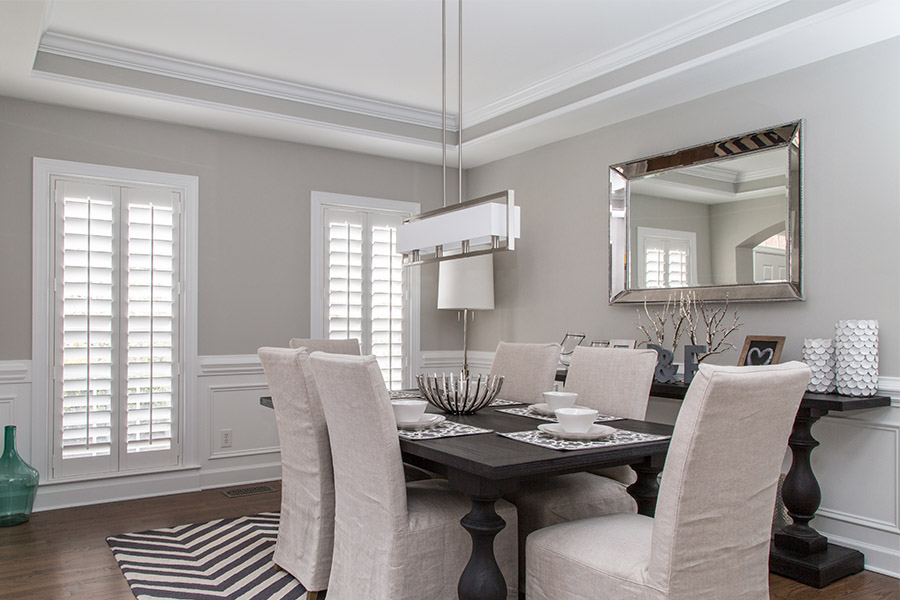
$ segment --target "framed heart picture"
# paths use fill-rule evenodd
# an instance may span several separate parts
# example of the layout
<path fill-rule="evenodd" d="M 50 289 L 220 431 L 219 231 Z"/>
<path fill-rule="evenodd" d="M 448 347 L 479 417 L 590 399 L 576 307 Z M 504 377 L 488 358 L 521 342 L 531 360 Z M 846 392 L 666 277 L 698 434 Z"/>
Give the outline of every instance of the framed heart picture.
<path fill-rule="evenodd" d="M 778 364 L 786 338 L 783 336 L 747 336 L 739 359 L 738 366 L 762 365 Z"/>

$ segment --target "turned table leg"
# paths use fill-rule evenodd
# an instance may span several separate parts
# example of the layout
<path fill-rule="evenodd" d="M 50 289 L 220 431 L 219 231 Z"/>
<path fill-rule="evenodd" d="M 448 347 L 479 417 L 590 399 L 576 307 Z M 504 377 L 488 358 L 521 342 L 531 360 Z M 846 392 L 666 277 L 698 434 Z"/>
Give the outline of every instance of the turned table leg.
<path fill-rule="evenodd" d="M 840 578 L 862 571 L 864 567 L 864 555 L 857 550 L 828 543 L 828 539 L 809 525 L 819 507 L 821 500 L 821 490 L 812 469 L 810 458 L 811 452 L 820 444 L 811 434 L 812 425 L 829 411 L 822 409 L 800 407 L 795 419 L 788 444 L 792 453 L 792 463 L 783 485 L 782 495 L 784 504 L 793 523 L 775 534 L 774 543 L 770 551 L 769 563 L 770 571 L 814 587 L 821 588 Z"/>
<path fill-rule="evenodd" d="M 505 526 L 505 522 L 495 511 L 495 499 L 473 498 L 471 511 L 461 521 L 462 526 L 468 531 L 472 539 L 472 551 L 468 562 L 459 580 L 458 593 L 460 600 L 504 600 L 507 596 L 507 586 L 496 560 L 493 549 L 494 538 Z"/>
<path fill-rule="evenodd" d="M 655 513 L 659 489 L 658 477 L 664 466 L 665 457 L 657 456 L 645 458 L 642 462 L 630 465 L 637 475 L 637 480 L 627 488 L 627 492 L 635 499 L 638 507 L 638 513 L 647 516 L 653 517 Z"/>
<path fill-rule="evenodd" d="M 819 507 L 821 500 L 821 490 L 811 466 L 811 452 L 820 444 L 811 434 L 812 425 L 820 419 L 826 412 L 813 409 L 800 409 L 796 417 L 788 444 L 792 453 L 792 463 L 783 484 L 782 494 L 785 507 L 793 522 L 775 536 L 776 547 L 804 554 L 812 554 L 824 551 L 827 546 L 827 539 L 809 525 Z"/>

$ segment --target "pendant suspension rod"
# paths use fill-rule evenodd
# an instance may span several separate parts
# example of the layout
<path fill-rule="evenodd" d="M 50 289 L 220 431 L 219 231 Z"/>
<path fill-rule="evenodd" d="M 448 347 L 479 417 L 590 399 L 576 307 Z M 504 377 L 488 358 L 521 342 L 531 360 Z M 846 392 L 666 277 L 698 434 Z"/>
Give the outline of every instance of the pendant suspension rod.
<path fill-rule="evenodd" d="M 458 0 L 458 100 L 457 123 L 457 154 L 458 158 L 457 162 L 458 174 L 458 201 L 460 204 L 463 200 L 462 182 L 463 178 L 462 163 L 462 134 L 463 130 L 462 125 L 462 74 L 463 70 L 462 29 L 462 0 Z"/>
<path fill-rule="evenodd" d="M 446 52 L 446 0 L 442 0 L 441 4 L 442 12 L 442 185 L 443 207 L 447 206 L 446 190 L 447 184 L 446 166 L 447 158 L 447 142 L 446 111 L 447 77 Z"/>

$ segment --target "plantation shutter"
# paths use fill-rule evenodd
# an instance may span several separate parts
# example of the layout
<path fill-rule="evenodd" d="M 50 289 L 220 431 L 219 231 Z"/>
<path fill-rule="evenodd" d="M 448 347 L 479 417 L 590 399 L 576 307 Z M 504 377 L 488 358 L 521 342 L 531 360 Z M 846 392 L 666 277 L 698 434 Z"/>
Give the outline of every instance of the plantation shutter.
<path fill-rule="evenodd" d="M 54 387 L 55 397 L 54 476 L 62 477 L 177 464 L 178 454 L 173 438 L 177 401 L 177 386 L 173 384 L 173 369 L 177 371 L 175 309 L 177 296 L 176 255 L 178 194 L 158 188 L 137 189 L 114 185 L 55 179 L 54 290 Z"/>
<path fill-rule="evenodd" d="M 396 218 L 391 219 L 382 215 L 370 215 L 371 251 L 371 352 L 376 356 L 388 387 L 392 389 L 402 389 L 403 379 L 404 355 L 403 351 L 404 295 L 402 257 L 396 251 Z"/>
<path fill-rule="evenodd" d="M 390 389 L 401 389 L 406 367 L 406 353 L 407 343 L 404 329 L 405 307 L 405 290 L 401 257 L 395 250 L 396 230 L 403 219 L 400 215 L 361 210 L 328 207 L 323 210 L 325 231 L 326 291 L 326 328 L 329 339 L 359 338 L 363 353 L 376 356 L 386 383 Z"/>
<path fill-rule="evenodd" d="M 689 281 L 688 267 L 690 244 L 688 240 L 664 238 L 646 235 L 643 239 L 644 249 L 644 287 L 651 288 L 682 287 L 687 286 Z"/>

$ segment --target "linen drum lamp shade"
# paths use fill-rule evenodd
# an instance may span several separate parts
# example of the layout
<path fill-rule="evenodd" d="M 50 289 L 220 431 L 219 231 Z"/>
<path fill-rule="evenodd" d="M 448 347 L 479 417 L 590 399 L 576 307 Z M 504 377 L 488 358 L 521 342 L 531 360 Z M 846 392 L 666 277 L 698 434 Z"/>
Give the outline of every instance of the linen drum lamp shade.
<path fill-rule="evenodd" d="M 463 310 L 467 309 L 484 310 L 494 310 L 493 259 L 493 254 L 486 254 L 463 258 L 443 261 L 439 263 L 439 276 L 437 309 Z"/>

